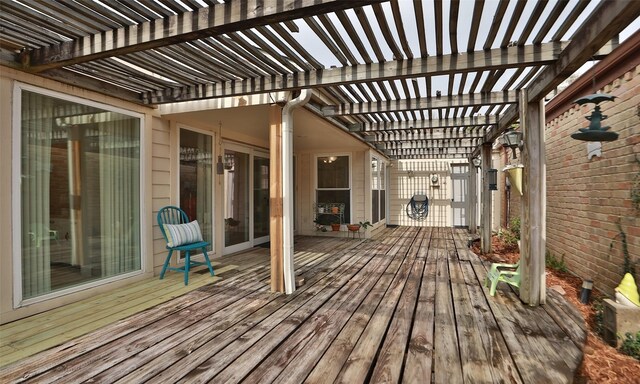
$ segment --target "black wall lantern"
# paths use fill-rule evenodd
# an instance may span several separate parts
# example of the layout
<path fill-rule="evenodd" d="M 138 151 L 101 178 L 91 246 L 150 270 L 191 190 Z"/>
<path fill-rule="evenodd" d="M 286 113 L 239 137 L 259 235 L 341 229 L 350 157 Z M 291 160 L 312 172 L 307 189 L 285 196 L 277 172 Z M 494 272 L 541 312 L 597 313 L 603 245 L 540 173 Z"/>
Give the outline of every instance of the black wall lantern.
<path fill-rule="evenodd" d="M 475 166 L 477 168 L 481 166 L 481 159 L 478 157 L 473 157 L 471 161 L 474 167 Z"/>
<path fill-rule="evenodd" d="M 489 190 L 498 190 L 497 185 L 497 169 L 488 169 L 487 172 L 487 178 Z"/>
<path fill-rule="evenodd" d="M 589 141 L 615 141 L 618 137 L 618 133 L 614 132 L 609 132 L 610 126 L 601 127 L 601 121 L 606 119 L 608 116 L 602 114 L 598 104 L 604 101 L 613 101 L 615 96 L 604 94 L 590 94 L 575 101 L 576 104 L 581 105 L 588 103 L 594 103 L 596 105 L 591 115 L 584 117 L 591 122 L 590 123 L 588 128 L 580 128 L 578 132 L 573 133 L 571 137 L 578 140 Z"/>
<path fill-rule="evenodd" d="M 516 148 L 522 148 L 522 139 L 523 135 L 521 131 L 510 130 L 504 133 L 503 136 L 504 146 L 508 147 L 512 149 L 513 158 L 516 159 L 517 157 L 516 152 Z"/>

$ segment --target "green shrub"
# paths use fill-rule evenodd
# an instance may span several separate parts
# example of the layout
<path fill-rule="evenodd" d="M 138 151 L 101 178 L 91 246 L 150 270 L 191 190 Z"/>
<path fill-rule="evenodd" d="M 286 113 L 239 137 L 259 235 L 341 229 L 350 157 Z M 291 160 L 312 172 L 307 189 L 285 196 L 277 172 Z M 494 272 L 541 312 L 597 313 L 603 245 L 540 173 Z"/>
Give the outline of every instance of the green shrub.
<path fill-rule="evenodd" d="M 511 218 L 509 225 L 509 229 L 518 240 L 521 238 L 521 220 L 519 216 L 518 216 Z"/>
<path fill-rule="evenodd" d="M 555 270 L 562 272 L 568 272 L 568 269 L 564 260 L 564 254 L 560 259 L 553 254 L 549 251 L 547 251 L 546 254 L 545 261 L 546 267 Z"/>
<path fill-rule="evenodd" d="M 505 244 L 509 245 L 513 245 L 517 244 L 518 238 L 511 231 L 507 230 L 504 230 L 499 233 L 499 236 Z"/>
<path fill-rule="evenodd" d="M 630 356 L 640 361 L 640 332 L 637 332 L 635 336 L 631 333 L 625 333 L 625 338 L 620 348 L 621 352 Z"/>
<path fill-rule="evenodd" d="M 604 336 L 604 305 L 601 300 L 594 300 L 593 304 L 594 314 L 594 327 L 595 331 L 600 337 Z"/>

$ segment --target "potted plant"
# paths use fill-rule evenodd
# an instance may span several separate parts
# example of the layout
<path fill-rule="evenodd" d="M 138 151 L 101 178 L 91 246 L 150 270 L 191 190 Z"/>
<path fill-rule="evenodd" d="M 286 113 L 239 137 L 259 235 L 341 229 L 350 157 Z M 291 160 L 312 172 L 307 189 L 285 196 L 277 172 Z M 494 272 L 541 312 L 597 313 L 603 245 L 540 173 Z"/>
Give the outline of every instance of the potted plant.
<path fill-rule="evenodd" d="M 355 223 L 347 224 L 347 228 L 348 230 L 354 232 L 358 232 L 362 227 L 366 232 L 366 229 L 373 225 L 368 221 L 360 221 L 359 223 Z"/>
<path fill-rule="evenodd" d="M 347 227 L 348 230 L 354 232 L 358 232 L 361 226 L 360 224 L 348 224 Z"/>
<path fill-rule="evenodd" d="M 367 228 L 372 226 L 372 224 L 368 221 L 361 222 L 363 221 L 359 222 L 359 224 L 365 231 L 365 233 Z"/>
<path fill-rule="evenodd" d="M 337 217 L 333 219 L 332 218 L 331 223 L 332 231 L 340 231 L 341 224 L 338 218 Z"/>

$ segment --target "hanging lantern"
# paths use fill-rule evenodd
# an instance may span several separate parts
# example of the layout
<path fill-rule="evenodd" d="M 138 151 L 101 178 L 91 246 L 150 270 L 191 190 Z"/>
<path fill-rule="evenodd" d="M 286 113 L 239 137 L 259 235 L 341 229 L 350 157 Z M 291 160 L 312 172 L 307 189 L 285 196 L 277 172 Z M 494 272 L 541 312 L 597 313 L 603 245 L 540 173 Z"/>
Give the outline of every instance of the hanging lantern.
<path fill-rule="evenodd" d="M 522 148 L 522 139 L 523 135 L 521 131 L 510 130 L 503 134 L 503 145 L 507 147 L 512 149 L 513 158 L 516 159 L 517 157 L 516 152 L 516 148 Z"/>
<path fill-rule="evenodd" d="M 488 189 L 491 190 L 498 190 L 497 185 L 497 169 L 488 169 L 487 172 Z"/>
<path fill-rule="evenodd" d="M 581 105 L 588 103 L 594 103 L 596 105 L 591 115 L 584 117 L 591 122 L 590 123 L 588 128 L 580 128 L 578 132 L 573 133 L 571 137 L 578 140 L 589 141 L 613 141 L 618 139 L 618 133 L 614 132 L 609 132 L 610 126 L 601 127 L 601 121 L 606 119 L 608 116 L 602 114 L 598 104 L 604 101 L 613 101 L 615 96 L 604 94 L 592 94 L 581 98 L 575 101 L 576 104 Z"/>

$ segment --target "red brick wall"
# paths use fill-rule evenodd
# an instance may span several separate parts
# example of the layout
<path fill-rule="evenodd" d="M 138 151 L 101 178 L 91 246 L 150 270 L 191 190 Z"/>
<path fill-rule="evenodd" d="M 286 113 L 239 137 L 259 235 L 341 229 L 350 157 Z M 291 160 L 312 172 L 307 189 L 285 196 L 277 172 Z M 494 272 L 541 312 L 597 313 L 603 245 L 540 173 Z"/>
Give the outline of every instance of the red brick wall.
<path fill-rule="evenodd" d="M 589 124 L 584 116 L 589 115 L 594 105 L 590 104 L 580 107 L 574 105 L 547 123 L 546 135 L 547 157 L 547 250 L 559 257 L 563 256 L 570 270 L 581 277 L 594 279 L 595 287 L 611 295 L 622 277 L 623 269 L 623 255 L 617 222 L 625 233 L 632 261 L 636 262 L 636 282 L 640 282 L 640 212 L 634 208 L 631 199 L 631 190 L 636 180 L 640 180 L 640 92 L 640 65 L 626 71 L 598 91 L 611 94 L 618 98 L 613 102 L 601 103 L 602 113 L 610 117 L 602 122 L 620 135 L 617 141 L 602 143 L 602 157 L 587 158 L 587 142 L 571 139 L 570 135 Z"/>

